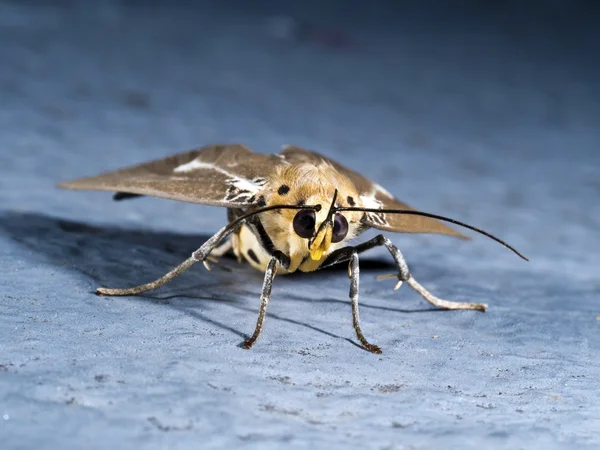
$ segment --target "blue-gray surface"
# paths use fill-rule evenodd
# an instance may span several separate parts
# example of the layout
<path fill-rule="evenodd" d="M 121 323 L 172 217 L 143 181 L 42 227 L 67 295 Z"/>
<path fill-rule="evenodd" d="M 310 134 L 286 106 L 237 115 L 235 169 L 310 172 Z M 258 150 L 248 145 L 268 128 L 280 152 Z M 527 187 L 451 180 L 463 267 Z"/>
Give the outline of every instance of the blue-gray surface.
<path fill-rule="evenodd" d="M 410 14 L 383 23 L 384 8 L 345 22 L 331 9 L 315 19 L 348 32 L 353 41 L 347 48 L 334 48 L 317 41 L 276 39 L 266 20 L 277 8 L 233 13 L 215 8 L 147 8 L 88 2 L 67 8 L 0 2 L 0 279 L 0 445 L 3 449 L 128 448 L 144 449 L 325 447 L 334 448 L 598 448 L 600 444 L 600 303 L 600 205 L 600 99 L 598 74 L 575 37 L 561 47 L 522 23 L 519 34 L 507 35 L 474 20 L 474 27 L 442 27 L 444 12 L 435 14 L 430 28 Z M 391 236 L 405 254 L 417 279 L 435 294 L 448 299 L 489 303 L 488 313 L 435 311 L 407 286 L 394 293 L 392 281 L 376 281 L 374 276 L 391 272 L 386 252 L 374 251 L 361 273 L 362 322 L 367 337 L 384 348 L 381 356 L 358 348 L 350 319 L 346 270 L 277 278 L 263 336 L 250 352 L 237 346 L 255 324 L 262 274 L 228 260 L 232 273 L 195 268 L 166 287 L 142 297 L 106 298 L 93 295 L 95 286 L 123 287 L 154 279 L 179 262 L 225 222 L 223 209 L 152 199 L 113 203 L 109 194 L 55 190 L 56 182 L 163 156 L 208 143 L 241 141 L 258 151 L 273 152 L 286 142 L 316 149 L 362 171 L 414 206 L 471 222 L 505 238 L 532 259 L 528 264 L 483 236 L 466 243 L 441 236 Z M 301 20 L 310 19 L 310 8 L 296 10 Z"/>

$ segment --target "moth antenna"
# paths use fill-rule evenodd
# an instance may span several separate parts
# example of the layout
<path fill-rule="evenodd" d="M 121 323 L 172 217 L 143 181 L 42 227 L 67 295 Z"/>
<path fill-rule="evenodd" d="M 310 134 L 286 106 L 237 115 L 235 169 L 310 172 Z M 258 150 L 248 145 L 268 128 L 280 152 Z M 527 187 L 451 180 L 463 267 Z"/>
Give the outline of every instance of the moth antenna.
<path fill-rule="evenodd" d="M 328 212 L 326 221 L 332 220 L 331 219 L 332 216 L 335 212 L 335 203 L 337 199 L 338 191 L 339 190 L 335 189 L 331 204 Z"/>
<path fill-rule="evenodd" d="M 525 261 L 530 261 L 528 259 L 513 247 L 504 241 L 493 235 L 479 228 L 454 219 L 430 213 L 420 211 L 408 210 L 386 209 L 367 208 L 355 207 L 341 207 L 335 209 L 338 211 L 351 211 L 372 213 L 397 214 L 416 215 L 435 219 L 447 222 L 469 229 L 485 236 L 499 243 L 513 252 Z"/>
<path fill-rule="evenodd" d="M 335 189 L 332 201 L 328 211 L 328 213 L 326 218 L 321 224 L 314 234 L 313 238 L 309 241 L 309 249 L 311 246 L 313 241 L 318 235 L 326 224 L 330 222 L 333 215 L 336 212 L 335 203 L 337 199 L 338 191 L 339 190 Z"/>
<path fill-rule="evenodd" d="M 296 210 L 307 209 L 311 209 L 319 212 L 322 208 L 320 204 L 316 205 L 272 205 L 264 207 L 258 209 L 240 216 L 235 220 L 229 223 L 227 227 L 222 230 L 225 232 L 234 229 L 241 223 L 245 221 L 249 218 L 264 212 L 280 209 L 291 209 Z"/>

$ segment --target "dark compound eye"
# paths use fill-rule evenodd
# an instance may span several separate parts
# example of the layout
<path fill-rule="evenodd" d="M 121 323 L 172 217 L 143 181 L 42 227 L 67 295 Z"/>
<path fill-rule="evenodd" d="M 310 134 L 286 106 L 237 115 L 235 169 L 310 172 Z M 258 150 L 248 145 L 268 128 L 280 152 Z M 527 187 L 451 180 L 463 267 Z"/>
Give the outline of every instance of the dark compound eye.
<path fill-rule="evenodd" d="M 342 241 L 347 235 L 348 231 L 348 223 L 346 219 L 343 215 L 339 213 L 335 215 L 334 222 L 332 237 L 332 242 L 335 243 Z"/>
<path fill-rule="evenodd" d="M 300 210 L 295 216 L 293 222 L 293 226 L 295 233 L 299 236 L 303 238 L 311 238 L 313 235 L 315 230 L 316 216 L 314 210 Z"/>

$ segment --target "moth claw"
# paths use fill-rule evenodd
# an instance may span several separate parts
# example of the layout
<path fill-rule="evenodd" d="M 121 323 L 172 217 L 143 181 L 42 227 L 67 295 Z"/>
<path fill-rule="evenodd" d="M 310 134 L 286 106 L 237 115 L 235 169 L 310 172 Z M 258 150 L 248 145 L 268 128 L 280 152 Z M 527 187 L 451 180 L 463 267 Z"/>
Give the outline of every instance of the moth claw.
<path fill-rule="evenodd" d="M 247 338 L 241 345 L 241 347 L 245 349 L 251 349 L 256 341 L 251 338 Z"/>
<path fill-rule="evenodd" d="M 230 272 L 232 271 L 230 268 L 223 265 L 219 264 L 219 260 L 217 258 L 209 256 L 205 260 L 201 260 L 204 266 L 208 271 L 212 271 L 213 267 L 213 266 L 210 265 L 208 261 L 210 261 L 216 265 L 218 269 L 222 270 L 226 272 Z"/>
<path fill-rule="evenodd" d="M 396 274 L 388 274 L 384 275 L 381 275 L 376 277 L 376 280 L 380 281 L 382 280 L 394 278 L 396 278 L 399 276 Z"/>
<path fill-rule="evenodd" d="M 404 281 L 404 280 L 401 279 L 399 274 L 387 274 L 385 275 L 381 275 L 376 277 L 377 280 L 382 280 L 396 278 L 398 279 L 394 287 L 394 291 L 398 290 L 402 285 Z"/>
<path fill-rule="evenodd" d="M 364 348 L 368 351 L 375 354 L 381 354 L 382 352 L 381 347 L 373 344 L 363 344 Z"/>
<path fill-rule="evenodd" d="M 206 260 L 213 262 L 213 263 L 218 264 L 219 260 L 219 259 L 211 255 L 210 255 L 208 256 L 207 256 Z"/>

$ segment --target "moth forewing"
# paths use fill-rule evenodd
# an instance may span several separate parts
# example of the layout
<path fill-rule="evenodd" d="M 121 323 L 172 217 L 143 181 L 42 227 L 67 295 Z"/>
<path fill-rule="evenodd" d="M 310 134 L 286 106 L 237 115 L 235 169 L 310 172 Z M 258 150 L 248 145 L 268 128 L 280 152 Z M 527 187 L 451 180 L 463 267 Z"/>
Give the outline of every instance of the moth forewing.
<path fill-rule="evenodd" d="M 59 187 L 72 189 L 114 191 L 116 200 L 146 195 L 227 208 L 228 224 L 209 239 L 184 262 L 157 280 L 133 288 L 117 289 L 98 288 L 100 295 L 135 295 L 161 286 L 182 273 L 197 262 L 202 262 L 209 268 L 208 261 L 230 250 L 239 258 L 247 261 L 255 268 L 265 272 L 259 314 L 254 332 L 244 343 L 244 348 L 251 348 L 261 332 L 274 278 L 277 273 L 307 272 L 348 261 L 353 323 L 357 337 L 366 350 L 380 354 L 380 348 L 368 342 L 361 330 L 358 311 L 359 253 L 380 246 L 387 248 L 397 267 L 397 287 L 405 281 L 431 304 L 446 309 L 470 309 L 485 311 L 486 305 L 442 300 L 432 295 L 413 278 L 399 249 L 385 236 L 379 235 L 369 241 L 353 246 L 347 243 L 369 227 L 383 230 L 408 233 L 437 233 L 463 238 L 468 238 L 441 221 L 447 221 L 487 235 L 516 252 L 512 247 L 482 230 L 451 219 L 417 211 L 394 197 L 380 185 L 339 163 L 314 152 L 287 145 L 278 155 L 255 153 L 239 143 L 211 145 L 161 159 L 94 176 L 61 183 Z"/>
<path fill-rule="evenodd" d="M 60 183 L 59 187 L 70 189 L 111 191 L 124 194 L 138 194 L 195 203 L 233 208 L 246 208 L 252 206 L 260 206 L 258 193 L 267 181 L 269 169 L 281 160 L 274 155 L 258 154 L 239 144 L 225 144 L 221 145 L 211 145 L 168 157 L 93 176 Z"/>

